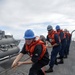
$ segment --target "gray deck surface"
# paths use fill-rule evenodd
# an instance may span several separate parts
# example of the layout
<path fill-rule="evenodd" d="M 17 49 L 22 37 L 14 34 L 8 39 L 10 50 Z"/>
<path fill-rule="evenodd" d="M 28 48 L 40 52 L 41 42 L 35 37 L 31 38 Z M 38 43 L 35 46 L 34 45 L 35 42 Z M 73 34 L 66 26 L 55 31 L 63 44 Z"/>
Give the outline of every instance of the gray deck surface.
<path fill-rule="evenodd" d="M 46 73 L 46 75 L 75 75 L 75 42 L 71 42 L 70 51 L 70 53 L 67 59 L 64 59 L 64 64 L 55 65 L 54 68 L 54 72 L 50 73 Z M 14 56 L 13 58 L 4 60 L 5 61 L 0 61 L 0 75 L 28 75 L 29 68 L 31 67 L 31 64 L 25 65 L 23 65 L 15 69 L 16 70 L 11 69 L 11 65 L 13 61 L 15 58 Z M 25 58 L 29 57 L 26 55 L 21 59 L 24 60 L 25 60 Z M 48 65 L 44 68 L 47 69 L 48 69 L 49 66 Z M 51 51 L 52 50 L 49 50 L 49 54 Z M 58 59 L 58 61 L 59 61 L 59 60 Z"/>

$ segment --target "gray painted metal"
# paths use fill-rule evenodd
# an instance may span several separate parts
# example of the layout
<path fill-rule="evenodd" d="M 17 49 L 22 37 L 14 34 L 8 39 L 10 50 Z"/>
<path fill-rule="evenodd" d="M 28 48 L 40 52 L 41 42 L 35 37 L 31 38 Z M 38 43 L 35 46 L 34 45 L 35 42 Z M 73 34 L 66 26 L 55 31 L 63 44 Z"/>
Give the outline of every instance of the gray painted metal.
<path fill-rule="evenodd" d="M 75 30 L 74 30 L 70 33 L 72 34 Z"/>
<path fill-rule="evenodd" d="M 8 56 L 15 54 L 19 52 L 19 47 L 18 47 L 14 46 L 16 47 L 10 48 L 6 51 L 4 52 L 5 51 L 0 51 L 0 58 L 2 58 Z"/>
<path fill-rule="evenodd" d="M 0 29 L 0 60 L 3 59 L 8 58 L 6 57 L 11 57 L 19 53 L 20 49 L 19 49 L 18 45 L 20 42 L 20 40 L 15 40 L 13 37 L 13 35 L 5 35 L 5 31 L 1 31 Z"/>
<path fill-rule="evenodd" d="M 5 44 L 13 43 L 15 40 L 12 38 L 2 38 L 0 41 L 0 45 Z"/>

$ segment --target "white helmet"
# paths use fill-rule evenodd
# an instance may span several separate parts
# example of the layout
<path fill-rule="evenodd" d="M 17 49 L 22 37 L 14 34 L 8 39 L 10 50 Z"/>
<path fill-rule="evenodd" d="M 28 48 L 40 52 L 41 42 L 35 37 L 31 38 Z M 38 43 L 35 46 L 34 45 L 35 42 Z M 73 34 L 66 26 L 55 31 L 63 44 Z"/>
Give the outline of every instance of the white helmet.
<path fill-rule="evenodd" d="M 48 31 L 52 30 L 54 28 L 50 25 L 48 25 L 47 28 Z"/>
<path fill-rule="evenodd" d="M 65 29 L 63 30 L 66 32 L 69 30 Z"/>

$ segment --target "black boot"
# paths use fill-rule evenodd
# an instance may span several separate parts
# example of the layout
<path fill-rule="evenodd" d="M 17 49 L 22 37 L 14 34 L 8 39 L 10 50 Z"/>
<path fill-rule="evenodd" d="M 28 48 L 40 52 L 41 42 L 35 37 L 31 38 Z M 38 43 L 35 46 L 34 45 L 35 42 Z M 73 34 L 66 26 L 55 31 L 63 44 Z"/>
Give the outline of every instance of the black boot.
<path fill-rule="evenodd" d="M 64 58 L 67 58 L 67 55 L 65 55 Z"/>
<path fill-rule="evenodd" d="M 63 58 L 59 60 L 61 61 L 58 62 L 58 64 L 63 64 L 64 63 Z"/>
<path fill-rule="evenodd" d="M 54 64 L 57 65 L 58 65 L 57 59 L 56 59 Z"/>
<path fill-rule="evenodd" d="M 53 70 L 54 69 L 50 68 L 44 72 L 48 73 L 53 72 Z"/>

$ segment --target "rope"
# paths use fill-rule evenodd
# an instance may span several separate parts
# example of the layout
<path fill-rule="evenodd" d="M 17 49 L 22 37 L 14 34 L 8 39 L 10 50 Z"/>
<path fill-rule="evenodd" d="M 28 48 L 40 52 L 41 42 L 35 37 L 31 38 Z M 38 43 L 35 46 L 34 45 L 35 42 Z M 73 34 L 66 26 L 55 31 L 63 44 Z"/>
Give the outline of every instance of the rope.
<path fill-rule="evenodd" d="M 9 73 L 7 72 L 11 70 L 16 71 L 14 69 L 10 67 L 10 68 L 3 70 L 5 71 L 0 72 L 0 75 L 3 75 L 1 74 L 5 73 L 5 75 L 9 75 L 6 73 Z M 24 60 L 25 61 L 26 61 L 31 58 L 29 57 Z M 14 67 L 17 68 L 17 67 L 18 66 Z M 23 73 L 23 75 L 24 75 L 24 74 Z"/>

